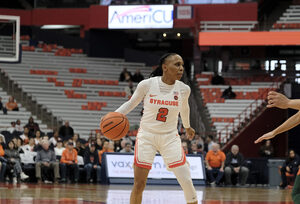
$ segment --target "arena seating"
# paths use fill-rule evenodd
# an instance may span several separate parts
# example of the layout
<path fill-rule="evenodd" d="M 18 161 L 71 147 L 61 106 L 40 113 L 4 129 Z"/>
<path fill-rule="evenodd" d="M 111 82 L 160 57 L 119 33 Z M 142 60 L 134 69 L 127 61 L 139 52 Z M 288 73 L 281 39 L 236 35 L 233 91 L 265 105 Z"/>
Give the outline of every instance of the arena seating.
<path fill-rule="evenodd" d="M 221 31 L 250 31 L 254 29 L 257 24 L 257 21 L 201 21 L 200 27 L 201 31 L 208 31 L 212 32 Z"/>
<path fill-rule="evenodd" d="M 113 111 L 128 99 L 124 94 L 124 90 L 128 82 L 118 82 L 119 75 L 124 67 L 133 73 L 139 68 L 144 76 L 149 76 L 151 69 L 140 63 L 128 63 L 121 59 L 95 58 L 91 58 L 87 57 L 83 54 L 72 53 L 72 56 L 56 56 L 57 49 L 54 48 L 50 51 L 45 52 L 42 48 L 35 48 L 35 51 L 23 51 L 22 59 L 22 63 L 18 64 L 1 64 L 1 69 L 25 92 L 33 96 L 36 101 L 55 116 L 62 120 L 68 120 L 75 131 L 80 134 L 82 138 L 87 138 L 90 131 L 99 129 L 99 122 L 101 117 L 108 112 Z M 140 112 L 142 108 L 141 105 L 128 115 L 132 127 L 138 124 L 141 116 Z M 95 101 L 100 103 L 95 105 Z"/>
<path fill-rule="evenodd" d="M 24 126 L 28 123 L 28 120 L 30 116 L 32 116 L 36 123 L 38 123 L 41 130 L 41 131 L 46 133 L 52 131 L 46 127 L 48 126 L 44 124 L 39 119 L 38 121 L 36 116 L 30 114 L 32 113 L 28 111 L 27 112 L 26 108 L 22 107 L 22 104 L 18 103 L 19 111 L 8 111 L 8 114 L 6 115 L 3 114 L 1 110 L 0 115 L 0 130 L 6 130 L 8 126 L 9 127 L 11 126 L 10 123 L 10 122 L 15 121 L 18 119 L 21 121 L 21 125 Z M 4 106 L 8 100 L 9 96 L 0 86 L 0 97 L 2 98 L 2 102 Z"/>
<path fill-rule="evenodd" d="M 256 108 L 260 106 L 266 97 L 267 92 L 272 89 L 273 85 L 274 85 L 271 78 L 264 76 L 259 77 L 242 79 L 226 78 L 225 81 L 226 85 L 210 85 L 211 79 L 214 73 L 207 72 L 196 76 L 198 82 L 199 88 L 203 98 L 204 103 L 208 109 L 210 116 L 215 127 L 218 135 L 221 134 L 220 142 L 224 143 L 227 141 L 227 137 L 230 132 L 236 129 L 245 118 L 249 118 L 251 114 L 253 114 Z M 232 91 L 236 93 L 236 99 L 227 99 L 221 98 L 222 94 L 225 89 L 229 87 L 229 83 L 232 87 Z M 227 125 L 229 130 L 224 129 Z M 247 109 L 251 105 L 252 107 Z"/>
<path fill-rule="evenodd" d="M 275 24 L 273 24 L 273 29 L 277 30 L 284 29 L 300 29 L 300 5 L 290 5 L 290 6 L 283 14 L 278 21 L 277 20 Z"/>

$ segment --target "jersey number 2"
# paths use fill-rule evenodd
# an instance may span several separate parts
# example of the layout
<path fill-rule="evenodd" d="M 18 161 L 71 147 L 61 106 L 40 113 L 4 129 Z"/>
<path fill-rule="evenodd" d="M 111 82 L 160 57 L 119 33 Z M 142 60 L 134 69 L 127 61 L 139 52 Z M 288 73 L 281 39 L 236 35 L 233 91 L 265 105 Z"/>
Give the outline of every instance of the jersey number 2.
<path fill-rule="evenodd" d="M 168 114 L 168 109 L 166 108 L 160 108 L 158 111 L 158 113 L 156 119 L 156 120 L 164 122 L 166 122 L 167 117 L 166 117 Z"/>

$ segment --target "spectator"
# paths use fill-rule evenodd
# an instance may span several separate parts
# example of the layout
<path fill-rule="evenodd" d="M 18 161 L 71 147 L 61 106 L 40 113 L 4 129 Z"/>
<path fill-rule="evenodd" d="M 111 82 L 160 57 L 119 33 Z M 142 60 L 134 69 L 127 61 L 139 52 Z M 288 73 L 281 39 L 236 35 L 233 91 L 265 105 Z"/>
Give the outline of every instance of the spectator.
<path fill-rule="evenodd" d="M 98 139 L 97 137 L 95 146 L 97 151 L 103 150 L 102 149 L 102 141 L 99 137 Z"/>
<path fill-rule="evenodd" d="M 24 127 L 24 131 L 22 135 L 20 135 L 20 138 L 23 140 L 24 144 L 28 144 L 29 140 L 29 128 L 28 127 Z"/>
<path fill-rule="evenodd" d="M 76 142 L 76 147 L 75 148 L 78 154 L 78 156 L 84 157 L 85 151 L 85 147 L 86 146 L 82 145 L 83 144 L 79 141 Z"/>
<path fill-rule="evenodd" d="M 77 146 L 77 142 L 78 142 L 80 138 L 79 134 L 75 133 L 72 138 L 73 146 L 76 147 Z"/>
<path fill-rule="evenodd" d="M 42 181 L 41 173 L 41 169 L 53 170 L 54 174 L 54 183 L 58 184 L 59 172 L 59 164 L 56 160 L 55 152 L 54 151 L 49 149 L 50 143 L 49 145 L 49 141 L 45 140 L 43 140 L 41 141 L 42 149 L 37 153 L 36 160 L 35 168 L 36 172 L 36 177 L 38 180 L 39 185 Z"/>
<path fill-rule="evenodd" d="M 69 172 L 73 172 L 69 176 L 73 177 L 73 182 L 77 183 L 78 182 L 79 174 L 79 170 L 77 156 L 77 152 L 74 148 L 73 143 L 74 142 L 68 141 L 67 146 L 67 148 L 63 151 L 62 156 L 60 161 L 61 165 L 61 174 L 62 182 L 66 182 L 66 173 Z"/>
<path fill-rule="evenodd" d="M 2 101 L 2 99 L 0 96 L 0 110 L 4 111 L 3 112 L 3 114 L 7 114 L 7 110 L 5 106 L 4 108 Z"/>
<path fill-rule="evenodd" d="M 129 80 L 128 84 L 129 85 L 125 87 L 125 92 L 127 97 L 131 97 L 133 94 L 136 88 L 134 86 L 131 80 L 130 82 Z"/>
<path fill-rule="evenodd" d="M 59 136 L 60 136 L 64 139 L 62 140 L 66 140 L 70 138 L 71 137 L 73 137 L 74 133 L 74 132 L 73 128 L 69 125 L 69 121 L 65 121 L 65 124 L 64 125 L 60 127 L 59 132 Z"/>
<path fill-rule="evenodd" d="M 126 70 L 128 69 L 126 68 L 124 68 L 122 72 L 120 74 L 119 81 L 126 81 L 127 82 L 132 81 L 132 76 L 130 72 Z"/>
<path fill-rule="evenodd" d="M 235 99 L 236 98 L 236 94 L 232 91 L 232 87 L 230 85 L 228 88 L 224 90 L 221 97 L 225 99 Z"/>
<path fill-rule="evenodd" d="M 17 183 L 20 183 L 21 181 L 21 176 L 22 170 L 20 160 L 20 156 L 18 151 L 15 147 L 15 143 L 12 141 L 11 140 L 8 144 L 8 149 L 5 150 L 5 157 L 7 160 L 7 166 L 13 169 L 13 175 L 11 175 L 15 178 L 17 178 Z M 9 181 L 12 182 L 12 180 Z"/>
<path fill-rule="evenodd" d="M 190 154 L 194 154 L 198 155 L 196 154 L 203 155 L 204 157 L 205 153 L 204 152 L 201 144 L 197 144 L 196 141 L 194 141 L 191 143 L 191 147 Z"/>
<path fill-rule="evenodd" d="M 114 141 L 109 141 L 109 143 L 108 148 L 109 152 L 114 152 Z"/>
<path fill-rule="evenodd" d="M 55 154 L 59 161 L 61 157 L 64 150 L 65 150 L 65 146 L 64 148 L 62 140 L 61 138 L 58 138 L 56 147 L 54 148 Z"/>
<path fill-rule="evenodd" d="M 0 143 L 0 182 L 4 182 L 5 180 L 5 175 L 6 171 L 7 161 L 4 157 L 5 153 L 2 145 Z"/>
<path fill-rule="evenodd" d="M 206 137 L 206 142 L 204 144 L 204 151 L 207 152 L 211 150 L 212 149 L 212 145 L 214 142 L 214 137 L 212 135 L 208 135 L 207 139 Z"/>
<path fill-rule="evenodd" d="M 3 149 L 6 149 L 7 148 L 4 135 L 0 134 L 0 145 L 2 145 Z"/>
<path fill-rule="evenodd" d="M 244 158 L 242 154 L 239 152 L 239 148 L 237 145 L 233 145 L 231 148 L 231 152 L 227 153 L 226 157 L 225 166 L 225 179 L 226 185 L 231 185 L 233 184 L 232 179 L 238 177 L 240 181 L 240 185 L 242 185 L 242 186 L 246 184 L 247 178 L 249 173 L 249 169 L 247 167 L 243 166 L 244 162 Z"/>
<path fill-rule="evenodd" d="M 16 121 L 16 127 L 15 125 L 16 131 L 21 132 L 23 132 L 23 127 L 21 126 L 21 122 L 18 118 Z"/>
<path fill-rule="evenodd" d="M 34 121 L 33 117 L 30 117 L 27 124 L 24 126 L 27 127 L 29 129 L 29 133 L 30 137 L 32 135 L 34 135 L 34 133 L 37 133 L 35 132 L 41 130 L 39 129 L 39 125 L 36 123 Z"/>
<path fill-rule="evenodd" d="M 290 150 L 289 153 L 289 157 L 288 157 L 283 165 L 280 170 L 281 170 L 281 175 L 282 183 L 280 184 L 280 188 L 284 189 L 287 185 L 287 180 L 286 173 L 292 174 L 294 177 L 295 179 L 299 168 L 300 162 L 299 157 L 295 152 L 294 150 Z"/>
<path fill-rule="evenodd" d="M 7 131 L 11 133 L 12 134 L 14 134 L 12 133 L 16 131 L 16 126 L 15 128 L 16 124 L 15 121 L 12 121 L 11 123 L 11 127 L 7 128 Z"/>
<path fill-rule="evenodd" d="M 138 83 L 143 80 L 144 80 L 144 76 L 141 74 L 140 69 L 137 69 L 132 78 L 132 81 Z"/>
<path fill-rule="evenodd" d="M 125 144 L 125 148 L 124 148 L 119 152 L 122 153 L 133 153 L 134 151 L 132 149 L 132 144 L 128 142 Z"/>
<path fill-rule="evenodd" d="M 115 147 L 114 152 L 120 152 L 121 148 L 122 150 L 121 145 L 121 140 L 117 140 L 116 142 L 115 140 Z"/>
<path fill-rule="evenodd" d="M 57 144 L 58 138 L 59 140 L 59 135 L 58 131 L 54 131 L 53 137 L 49 139 L 51 140 L 49 140 L 50 144 L 51 144 L 55 147 Z"/>
<path fill-rule="evenodd" d="M 104 152 L 113 152 L 113 151 L 109 149 L 109 143 L 107 140 L 103 142 L 103 146 L 101 151 L 98 151 L 99 162 L 101 166 L 102 159 L 102 156 Z"/>
<path fill-rule="evenodd" d="M 186 155 L 187 154 L 189 153 L 188 143 L 185 141 L 182 142 L 182 147 Z"/>
<path fill-rule="evenodd" d="M 265 144 L 261 146 L 260 151 L 260 155 L 263 157 L 269 157 L 267 158 L 273 157 L 274 151 L 274 149 L 272 145 L 270 140 L 266 140 Z"/>
<path fill-rule="evenodd" d="M 92 144 L 91 144 L 90 148 L 86 150 L 85 154 L 84 155 L 84 168 L 86 172 L 86 181 L 89 183 L 93 182 L 91 177 L 92 171 L 96 172 L 97 180 L 97 182 L 100 182 L 101 178 L 101 169 L 98 156 L 98 152 L 96 151 L 96 147 L 94 143 Z"/>
<path fill-rule="evenodd" d="M 15 101 L 14 97 L 10 96 L 9 99 L 9 100 L 6 104 L 6 109 L 9 111 L 19 111 L 19 109 L 17 103 Z"/>
<path fill-rule="evenodd" d="M 41 142 L 42 138 L 41 136 L 41 132 L 39 130 L 35 132 L 35 144 L 37 145 Z"/>
<path fill-rule="evenodd" d="M 27 152 L 34 152 L 36 151 L 36 147 L 34 138 L 30 137 L 32 138 L 29 138 L 29 140 L 28 144 L 22 146 L 23 151 L 26 155 Z"/>
<path fill-rule="evenodd" d="M 212 77 L 211 84 L 214 85 L 225 85 L 225 81 L 223 77 L 221 76 L 216 72 L 214 72 L 214 76 Z"/>
<path fill-rule="evenodd" d="M 224 165 L 226 157 L 224 153 L 220 150 L 220 148 L 219 144 L 215 143 L 213 143 L 212 146 L 212 150 L 208 151 L 208 152 L 206 155 L 206 160 L 205 158 L 207 170 L 208 176 L 209 179 L 211 184 L 215 184 L 219 185 L 222 178 L 224 174 Z M 215 174 L 217 175 L 216 179 L 214 175 Z"/>

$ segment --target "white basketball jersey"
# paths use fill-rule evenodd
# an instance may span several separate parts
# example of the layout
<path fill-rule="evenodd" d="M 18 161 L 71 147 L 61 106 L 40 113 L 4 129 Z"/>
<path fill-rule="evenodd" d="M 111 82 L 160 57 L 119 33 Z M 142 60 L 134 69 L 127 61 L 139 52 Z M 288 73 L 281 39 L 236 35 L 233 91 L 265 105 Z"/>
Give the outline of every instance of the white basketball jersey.
<path fill-rule="evenodd" d="M 141 120 L 140 127 L 144 130 L 153 133 L 164 134 L 172 132 L 177 131 L 178 117 L 182 104 L 182 99 L 180 91 L 180 87 L 185 84 L 181 82 L 176 80 L 174 86 L 173 90 L 172 90 L 167 94 L 161 94 L 159 86 L 159 80 L 161 80 L 161 77 L 154 77 L 148 80 L 151 80 L 151 84 L 150 88 L 148 92 L 144 98 L 144 111 L 143 116 Z"/>

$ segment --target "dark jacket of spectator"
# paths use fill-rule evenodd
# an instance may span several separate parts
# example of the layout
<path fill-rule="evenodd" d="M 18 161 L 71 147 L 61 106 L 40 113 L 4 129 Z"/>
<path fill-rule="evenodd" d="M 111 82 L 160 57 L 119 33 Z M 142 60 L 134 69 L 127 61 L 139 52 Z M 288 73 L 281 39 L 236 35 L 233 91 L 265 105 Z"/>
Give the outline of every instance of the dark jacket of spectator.
<path fill-rule="evenodd" d="M 64 140 L 69 139 L 67 138 L 73 137 L 74 133 L 74 131 L 72 127 L 70 125 L 69 127 L 69 122 L 66 122 L 65 125 L 61 126 L 59 130 L 59 137 L 60 135 L 63 139 Z"/>
<path fill-rule="evenodd" d="M 261 145 L 260 151 L 260 155 L 263 157 L 272 157 L 274 154 L 274 149 L 270 141 L 271 140 L 267 140 L 265 144 L 262 146 Z"/>
<path fill-rule="evenodd" d="M 231 152 L 230 152 L 228 153 L 227 153 L 225 162 L 225 166 L 227 166 L 233 168 L 243 166 L 244 161 L 244 157 L 243 156 L 240 152 L 235 155 Z"/>
<path fill-rule="evenodd" d="M 85 166 L 86 164 L 101 165 L 99 164 L 98 151 L 96 150 L 93 152 L 91 152 L 89 148 L 85 151 L 84 158 L 84 162 Z"/>
<path fill-rule="evenodd" d="M 132 81 L 132 76 L 130 72 L 126 70 L 128 69 L 124 68 L 122 72 L 120 74 L 119 81 L 128 81 L 126 82 Z"/>
<path fill-rule="evenodd" d="M 16 149 L 6 149 L 5 152 L 5 158 L 7 158 L 9 160 L 14 159 L 20 162 L 20 155 L 18 150 Z"/>
<path fill-rule="evenodd" d="M 225 81 L 224 78 L 216 73 L 215 74 L 212 78 L 211 83 L 213 85 L 225 85 Z"/>
<path fill-rule="evenodd" d="M 38 150 L 36 158 L 36 162 L 55 162 L 56 160 L 55 152 L 53 150 L 49 149 L 47 150 L 43 149 L 39 151 Z"/>
<path fill-rule="evenodd" d="M 27 124 L 24 126 L 27 127 L 29 130 L 29 135 L 34 135 L 35 132 L 39 130 L 40 130 L 39 125 L 36 123 L 35 123 L 33 118 L 31 117 L 30 117 Z"/>
<path fill-rule="evenodd" d="M 298 155 L 296 154 L 295 153 L 295 157 L 291 158 L 292 157 L 288 157 L 283 165 L 283 167 L 289 167 L 291 169 L 298 168 L 299 164 L 300 166 L 300 162 L 299 158 L 300 159 Z"/>
<path fill-rule="evenodd" d="M 228 88 L 224 90 L 222 96 L 221 97 L 225 99 L 233 99 L 237 96 L 236 95 L 232 90 L 232 88 L 230 85 Z"/>

